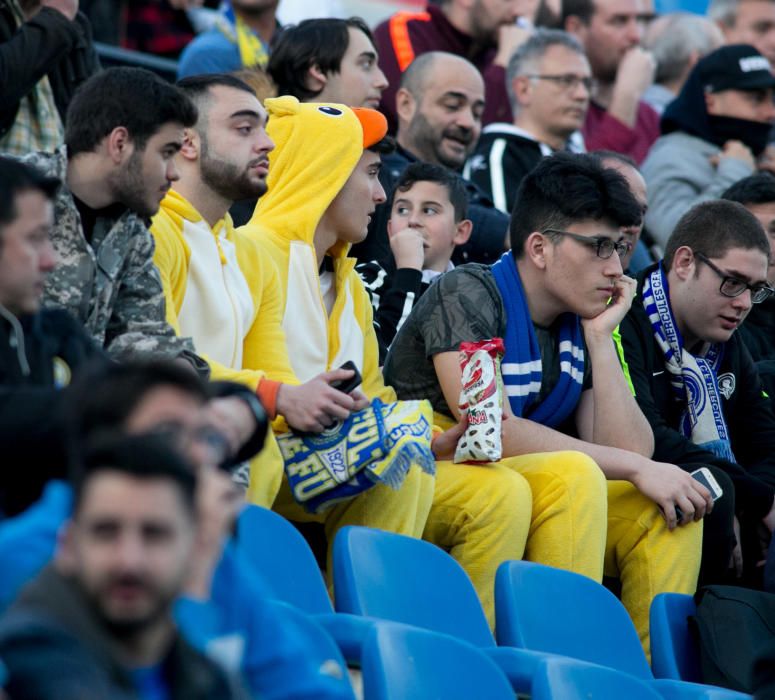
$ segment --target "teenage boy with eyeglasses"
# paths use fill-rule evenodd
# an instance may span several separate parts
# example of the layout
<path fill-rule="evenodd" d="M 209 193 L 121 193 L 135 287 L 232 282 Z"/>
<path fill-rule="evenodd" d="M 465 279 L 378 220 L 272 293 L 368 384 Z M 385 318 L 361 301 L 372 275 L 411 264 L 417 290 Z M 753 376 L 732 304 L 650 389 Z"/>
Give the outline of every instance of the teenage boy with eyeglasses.
<path fill-rule="evenodd" d="M 742 526 L 743 559 L 747 579 L 755 572 L 760 553 L 755 530 L 763 523 L 770 534 L 775 526 L 775 417 L 770 402 L 763 393 L 759 375 L 739 333 L 735 333 L 754 305 L 774 294 L 767 281 L 770 244 L 757 218 L 738 203 L 720 200 L 702 203 L 689 210 L 679 221 L 667 244 L 664 259 L 639 274 L 637 299 L 620 326 L 623 348 L 637 402 L 654 432 L 655 459 L 670 460 L 690 472 L 705 464 L 730 484 L 716 509 L 726 500 Z M 704 557 L 719 556 L 730 548 L 731 528 L 711 534 L 710 521 L 706 523 Z M 735 547 L 735 566 L 740 569 L 739 548 Z"/>
<path fill-rule="evenodd" d="M 634 400 L 620 368 L 611 334 L 631 305 L 635 282 L 624 275 L 619 257 L 627 251 L 620 228 L 640 222 L 641 209 L 623 177 L 590 155 L 559 153 L 543 159 L 521 184 L 510 223 L 511 251 L 493 266 L 463 265 L 447 273 L 423 295 L 396 336 L 384 367 L 386 379 L 402 398 L 427 398 L 433 404 L 438 425 L 448 425 L 457 417 L 461 380 L 458 350 L 461 342 L 503 337 L 506 351 L 502 366 L 505 386 L 502 465 L 510 465 L 508 457 L 565 450 L 583 454 L 600 480 L 603 514 L 607 505 L 607 524 L 603 521 L 599 573 L 621 578 L 623 599 L 648 654 L 648 609 L 653 596 L 662 591 L 694 592 L 699 568 L 702 528 L 698 521 L 711 509 L 710 493 L 677 466 L 650 460 L 654 448 L 652 432 Z M 541 488 L 564 483 L 562 463 L 557 471 L 544 473 L 538 484 L 530 480 L 535 512 L 541 508 Z"/>

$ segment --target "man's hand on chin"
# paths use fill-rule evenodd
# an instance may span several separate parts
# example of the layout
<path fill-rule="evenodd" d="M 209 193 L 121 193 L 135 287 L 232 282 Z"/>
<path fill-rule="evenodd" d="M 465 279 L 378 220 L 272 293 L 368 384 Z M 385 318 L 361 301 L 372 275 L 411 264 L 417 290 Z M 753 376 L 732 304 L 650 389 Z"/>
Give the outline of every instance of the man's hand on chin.
<path fill-rule="evenodd" d="M 613 332 L 618 326 L 630 308 L 636 291 L 636 280 L 623 274 L 616 282 L 612 283 L 613 291 L 610 302 L 602 312 L 593 318 L 582 319 L 581 322 L 587 343 L 596 338 L 610 338 Z"/>

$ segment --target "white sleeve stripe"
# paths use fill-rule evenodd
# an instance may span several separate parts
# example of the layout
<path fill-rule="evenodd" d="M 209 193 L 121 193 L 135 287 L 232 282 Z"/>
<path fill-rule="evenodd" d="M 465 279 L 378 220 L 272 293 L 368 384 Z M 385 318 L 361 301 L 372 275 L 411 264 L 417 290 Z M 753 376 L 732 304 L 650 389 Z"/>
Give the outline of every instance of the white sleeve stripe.
<path fill-rule="evenodd" d="M 509 214 L 508 210 L 503 169 L 503 157 L 507 143 L 506 139 L 496 139 L 493 143 L 489 156 L 489 162 L 491 186 L 493 202 L 496 208 L 504 213 Z"/>

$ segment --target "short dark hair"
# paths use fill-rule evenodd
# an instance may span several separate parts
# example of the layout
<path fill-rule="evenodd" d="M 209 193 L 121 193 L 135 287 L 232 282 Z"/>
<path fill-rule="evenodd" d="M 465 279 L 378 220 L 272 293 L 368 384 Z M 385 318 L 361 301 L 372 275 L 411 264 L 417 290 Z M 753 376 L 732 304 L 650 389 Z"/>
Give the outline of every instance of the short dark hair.
<path fill-rule="evenodd" d="M 217 86 L 227 87 L 243 91 L 255 96 L 253 88 L 244 81 L 234 75 L 225 73 L 212 73 L 189 76 L 180 80 L 175 84 L 194 104 L 199 112 L 198 117 L 202 115 L 202 107 L 208 96 L 210 89 Z"/>
<path fill-rule="evenodd" d="M 206 388 L 201 379 L 191 370 L 170 361 L 157 361 L 143 363 L 112 363 L 89 368 L 76 379 L 69 389 L 69 430 L 77 447 L 97 434 L 121 430 L 135 409 L 150 392 L 160 387 L 172 387 L 203 402 L 207 400 Z"/>
<path fill-rule="evenodd" d="M 517 191 L 510 223 L 511 248 L 515 257 L 520 258 L 524 253 L 524 244 L 531 232 L 552 228 L 564 230 L 572 224 L 586 220 L 606 221 L 617 227 L 634 226 L 640 223 L 642 216 L 641 207 L 631 192 L 625 178 L 617 171 L 604 167 L 598 157 L 588 154 L 576 154 L 561 152 L 542 159 L 538 164 L 522 181 Z"/>
<path fill-rule="evenodd" d="M 663 261 L 664 269 L 670 271 L 677 248 L 686 246 L 711 258 L 722 258 L 730 249 L 737 248 L 759 250 L 769 258 L 770 254 L 770 246 L 768 238 L 758 220 L 740 203 L 723 200 L 715 200 L 703 202 L 694 206 L 680 218 L 666 244 Z"/>
<path fill-rule="evenodd" d="M 195 126 L 198 111 L 189 98 L 179 89 L 148 70 L 128 67 L 116 67 L 100 71 L 80 86 L 73 98 L 67 111 L 65 132 L 65 142 L 70 156 L 93 151 L 102 140 L 114 129 L 120 126 L 125 127 L 136 148 L 142 151 L 151 137 L 166 123 L 178 123 L 185 127 Z"/>
<path fill-rule="evenodd" d="M 101 435 L 87 445 L 72 477 L 73 493 L 73 512 L 77 513 L 82 503 L 84 494 L 90 480 L 99 474 L 109 471 L 116 471 L 140 479 L 152 479 L 159 478 L 171 480 L 180 491 L 183 503 L 190 514 L 195 512 L 195 498 L 196 478 L 194 468 L 181 453 L 170 445 L 163 438 L 152 435 L 126 435 L 115 433 L 110 435 Z"/>
<path fill-rule="evenodd" d="M 349 45 L 349 28 L 361 30 L 375 46 L 373 35 L 364 20 L 358 17 L 351 17 L 347 19 L 327 18 L 306 19 L 297 25 L 284 28 L 275 42 L 267 67 L 267 71 L 277 86 L 277 95 L 291 95 L 302 101 L 311 100 L 319 94 L 306 86 L 307 71 L 316 64 L 324 74 L 340 72 L 342 59 Z"/>
<path fill-rule="evenodd" d="M 440 165 L 422 162 L 413 162 L 401 174 L 395 186 L 393 198 L 395 198 L 397 192 L 407 192 L 418 182 L 433 182 L 446 189 L 449 200 L 453 207 L 455 221 L 459 222 L 466 218 L 469 200 L 466 188 L 460 176 L 456 173 Z"/>
<path fill-rule="evenodd" d="M 638 171 L 639 169 L 637 162 L 630 156 L 626 154 L 610 150 L 601 149 L 591 152 L 591 155 L 594 155 L 602 161 L 608 160 L 612 160 L 622 164 L 627 165 Z"/>
<path fill-rule="evenodd" d="M 379 141 L 373 144 L 365 149 L 381 155 L 388 155 L 392 153 L 396 150 L 396 142 L 394 138 L 388 135 L 386 135 Z"/>
<path fill-rule="evenodd" d="M 751 205 L 775 202 L 775 176 L 768 172 L 760 172 L 742 179 L 733 184 L 721 194 L 721 199 L 736 202 L 745 205 Z"/>
<path fill-rule="evenodd" d="M 61 183 L 58 179 L 46 176 L 33 166 L 8 157 L 0 157 L 0 232 L 2 227 L 14 221 L 18 215 L 15 202 L 17 194 L 32 190 L 41 192 L 48 200 L 53 200 Z"/>
<path fill-rule="evenodd" d="M 565 28 L 567 18 L 571 16 L 576 16 L 583 24 L 588 25 L 595 13 L 596 9 L 594 0 L 562 0 L 561 5 L 561 12 L 560 27 Z"/>

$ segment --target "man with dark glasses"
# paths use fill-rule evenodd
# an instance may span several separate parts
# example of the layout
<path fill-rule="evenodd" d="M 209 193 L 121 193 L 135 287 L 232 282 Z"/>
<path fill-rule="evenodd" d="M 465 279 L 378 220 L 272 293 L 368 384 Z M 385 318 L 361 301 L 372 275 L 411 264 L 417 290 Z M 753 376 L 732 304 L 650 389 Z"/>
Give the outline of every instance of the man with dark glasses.
<path fill-rule="evenodd" d="M 760 554 L 755 530 L 763 523 L 770 534 L 775 525 L 775 418 L 754 364 L 739 333 L 735 333 L 755 305 L 767 300 L 774 292 L 767 280 L 770 243 L 756 217 L 740 204 L 721 200 L 702 203 L 689 210 L 679 221 L 666 246 L 664 259 L 639 275 L 637 298 L 621 325 L 623 349 L 637 402 L 654 430 L 656 460 L 669 460 L 689 471 L 708 465 L 725 491 L 705 525 L 703 579 L 707 583 L 724 580 L 733 546 L 739 575 L 740 555 L 731 526 L 735 514 L 742 526 L 742 559 L 747 582 L 755 582 Z"/>
<path fill-rule="evenodd" d="M 640 223 L 643 210 L 620 173 L 604 167 L 594 155 L 557 153 L 542 160 L 522 181 L 510 220 L 511 251 L 493 266 L 463 265 L 445 274 L 416 304 L 391 346 L 383 372 L 400 397 L 429 398 L 440 426 L 457 419 L 461 380 L 459 344 L 496 337 L 504 339 L 505 353 L 501 367 L 504 383 L 503 459 L 496 466 L 513 470 L 528 481 L 532 495 L 532 526 L 525 557 L 600 579 L 604 573 L 621 579 L 623 600 L 648 652 L 648 614 L 651 598 L 660 591 L 694 592 L 699 572 L 702 528 L 699 522 L 712 506 L 709 492 L 677 466 L 652 460 L 653 434 L 630 391 L 618 361 L 612 334 L 630 307 L 636 282 L 623 274 L 621 259 L 629 247 L 620 229 Z M 553 550 L 562 541 L 568 549 L 584 532 L 587 549 L 565 565 Z M 551 494 L 562 492 L 564 505 L 552 503 L 552 517 L 546 517 Z M 579 562 L 598 557 L 581 572 Z"/>

